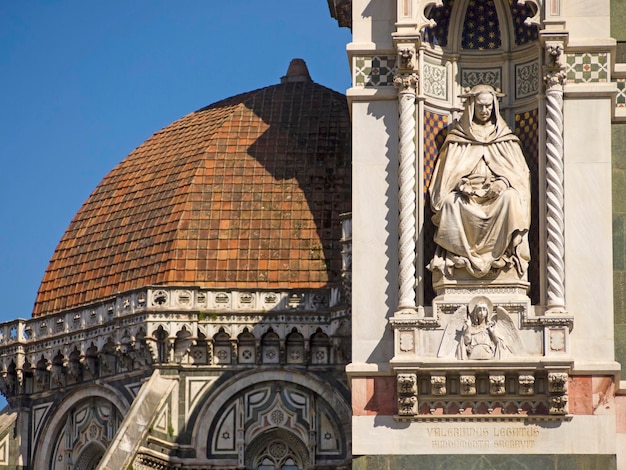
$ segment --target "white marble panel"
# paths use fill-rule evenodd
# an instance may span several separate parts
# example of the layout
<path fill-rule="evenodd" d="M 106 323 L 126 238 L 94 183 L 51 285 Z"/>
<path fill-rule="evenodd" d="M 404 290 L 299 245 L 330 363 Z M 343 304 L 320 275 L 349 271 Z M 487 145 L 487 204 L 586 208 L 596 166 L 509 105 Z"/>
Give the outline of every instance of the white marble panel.
<path fill-rule="evenodd" d="M 592 1 L 586 0 L 568 0 L 561 3 L 564 8 L 564 15 L 567 16 L 587 17 L 608 16 L 610 13 L 610 0 L 596 0 Z"/>
<path fill-rule="evenodd" d="M 590 361 L 612 361 L 614 356 L 613 335 L 612 261 L 611 169 L 609 163 L 577 163 L 566 163 L 565 174 L 565 275 L 566 303 L 568 311 L 575 317 L 575 326 L 570 337 L 572 354 L 575 360 Z"/>
<path fill-rule="evenodd" d="M 573 17 L 567 18 L 567 25 L 570 37 L 576 40 L 580 40 L 582 38 L 603 38 L 608 36 L 610 29 L 610 19 L 608 16 L 604 17 L 591 18 L 582 16 L 584 17 Z"/>
<path fill-rule="evenodd" d="M 353 362 L 387 362 L 393 355 L 392 337 L 387 327 L 387 317 L 397 304 L 397 226 L 398 222 L 397 189 L 397 102 L 391 101 L 357 102 L 353 104 L 353 160 L 352 267 L 353 335 Z"/>
<path fill-rule="evenodd" d="M 608 37 L 610 33 L 610 0 L 568 0 L 562 2 L 563 15 L 566 22 L 566 26 L 570 35 L 570 39 L 576 40 L 582 38 L 597 38 Z"/>
<path fill-rule="evenodd" d="M 352 420 L 353 444 L 352 455 L 417 454 L 509 454 L 513 453 L 544 454 L 590 454 L 594 453 L 611 454 L 616 452 L 615 439 L 607 435 L 608 430 L 615 430 L 615 417 L 611 415 L 591 416 L 574 416 L 571 421 L 555 422 L 468 422 L 464 423 L 444 422 L 397 422 L 390 416 L 355 416 Z"/>
<path fill-rule="evenodd" d="M 395 29 L 396 10 L 395 3 L 384 0 L 356 0 L 352 2 L 353 20 L 353 25 L 352 30 L 354 43 L 360 43 L 371 42 L 376 43 L 378 48 L 389 49 L 393 48 L 391 34 Z"/>
<path fill-rule="evenodd" d="M 566 163 L 577 162 L 611 162 L 611 136 L 610 127 L 611 111 L 613 104 L 611 99 L 605 97 L 596 99 L 566 99 L 564 103 L 564 150 Z M 593 90 L 593 86 L 589 85 L 590 90 Z"/>

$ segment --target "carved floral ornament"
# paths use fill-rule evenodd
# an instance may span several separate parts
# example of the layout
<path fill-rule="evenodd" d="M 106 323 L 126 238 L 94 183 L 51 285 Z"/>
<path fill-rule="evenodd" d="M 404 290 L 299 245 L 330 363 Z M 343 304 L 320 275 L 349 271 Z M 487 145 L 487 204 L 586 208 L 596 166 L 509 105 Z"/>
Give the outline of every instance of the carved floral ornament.
<path fill-rule="evenodd" d="M 419 80 L 419 76 L 413 72 L 409 74 L 397 74 L 394 78 L 394 84 L 400 93 L 405 92 L 409 92 L 415 94 Z"/>

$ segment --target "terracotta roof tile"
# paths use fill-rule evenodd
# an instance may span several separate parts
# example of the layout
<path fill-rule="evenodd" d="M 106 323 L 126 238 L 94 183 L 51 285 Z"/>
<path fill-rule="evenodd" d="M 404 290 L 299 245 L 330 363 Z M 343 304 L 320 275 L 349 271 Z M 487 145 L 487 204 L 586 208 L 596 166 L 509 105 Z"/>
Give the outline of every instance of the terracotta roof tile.
<path fill-rule="evenodd" d="M 345 97 L 319 85 L 306 81 L 273 86 L 230 98 L 194 112 L 156 133 L 133 152 L 105 177 L 75 216 L 52 257 L 40 287 L 33 314 L 39 316 L 103 299 L 122 291 L 157 284 L 193 284 L 208 288 L 314 288 L 338 282 L 341 263 L 339 213 L 350 211 L 350 123 Z"/>

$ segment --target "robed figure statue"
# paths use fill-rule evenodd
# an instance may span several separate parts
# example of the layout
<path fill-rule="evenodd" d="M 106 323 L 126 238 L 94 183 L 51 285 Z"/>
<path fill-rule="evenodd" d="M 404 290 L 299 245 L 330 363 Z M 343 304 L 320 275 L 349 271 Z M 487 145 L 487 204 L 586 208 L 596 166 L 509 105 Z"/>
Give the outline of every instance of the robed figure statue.
<path fill-rule="evenodd" d="M 464 269 L 477 279 L 502 270 L 514 269 L 521 278 L 526 271 L 530 257 L 527 237 L 530 224 L 530 179 L 529 170 L 521 150 L 519 139 L 513 133 L 499 113 L 498 97 L 504 96 L 489 85 L 477 85 L 461 96 L 465 98 L 465 110 L 458 124 L 450 130 L 440 152 L 429 188 L 430 199 L 436 231 L 434 240 L 438 246 L 434 257 L 428 266 L 431 271 L 440 270 L 445 276 L 452 276 L 455 269 Z"/>

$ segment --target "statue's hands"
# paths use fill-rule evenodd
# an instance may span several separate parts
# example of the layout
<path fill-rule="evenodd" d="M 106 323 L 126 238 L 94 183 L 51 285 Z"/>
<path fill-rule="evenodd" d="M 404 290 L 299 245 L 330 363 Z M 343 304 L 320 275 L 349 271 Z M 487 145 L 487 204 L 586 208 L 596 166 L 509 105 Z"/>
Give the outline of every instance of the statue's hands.
<path fill-rule="evenodd" d="M 472 195 L 473 193 L 473 189 L 470 181 L 469 178 L 463 177 L 460 181 L 457 187 L 458 191 L 465 195 Z"/>
<path fill-rule="evenodd" d="M 491 185 L 486 195 L 487 198 L 491 198 L 492 199 L 498 197 L 502 192 L 508 188 L 507 184 L 504 180 L 500 179 L 496 179 Z"/>

